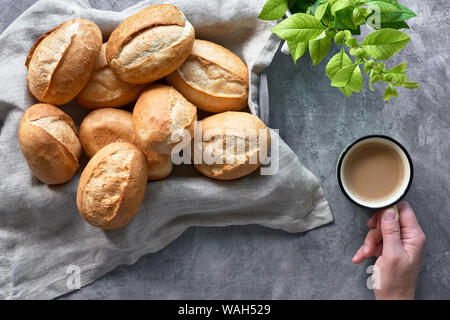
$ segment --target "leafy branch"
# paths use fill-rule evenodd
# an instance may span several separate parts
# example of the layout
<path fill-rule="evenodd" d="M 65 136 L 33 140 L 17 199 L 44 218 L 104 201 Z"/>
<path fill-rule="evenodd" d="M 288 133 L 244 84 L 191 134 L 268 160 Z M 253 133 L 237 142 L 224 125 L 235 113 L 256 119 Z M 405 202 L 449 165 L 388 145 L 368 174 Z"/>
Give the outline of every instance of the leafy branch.
<path fill-rule="evenodd" d="M 281 19 L 289 8 L 293 15 L 272 28 L 273 32 L 286 41 L 295 64 L 308 50 L 314 66 L 318 64 L 327 56 L 333 40 L 336 45 L 341 45 L 342 49 L 330 59 L 326 68 L 326 73 L 331 81 L 331 86 L 336 87 L 347 96 L 351 96 L 353 92 L 361 92 L 363 85 L 363 79 L 360 66 L 370 75 L 370 88 L 373 92 L 372 85 L 377 82 L 383 82 L 387 84 L 384 96 L 385 101 L 399 96 L 395 88 L 399 86 L 411 89 L 418 88 L 419 84 L 409 81 L 406 72 L 406 62 L 387 70 L 385 63 L 375 60 L 388 60 L 404 48 L 410 40 L 409 36 L 398 30 L 409 27 L 405 21 L 416 16 L 411 10 L 394 0 L 268 0 L 264 6 L 259 18 L 265 20 L 276 20 Z M 368 34 L 361 43 L 354 36 L 361 35 L 361 25 L 367 25 L 376 30 Z"/>

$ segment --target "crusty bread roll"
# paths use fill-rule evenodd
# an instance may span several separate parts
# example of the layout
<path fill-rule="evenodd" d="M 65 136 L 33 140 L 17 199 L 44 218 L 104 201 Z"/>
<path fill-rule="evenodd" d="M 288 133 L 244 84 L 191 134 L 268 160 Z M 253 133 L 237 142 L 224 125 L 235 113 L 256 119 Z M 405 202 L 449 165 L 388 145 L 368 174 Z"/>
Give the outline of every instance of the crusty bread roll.
<path fill-rule="evenodd" d="M 127 143 L 114 143 L 108 145 L 99 151 L 90 161 L 83 172 L 79 182 L 77 196 L 77 206 L 81 215 L 86 221 L 95 226 L 107 230 L 114 230 L 123 227 L 129 223 L 138 211 L 143 200 L 145 194 L 147 182 L 147 161 L 145 155 L 134 145 Z"/>
<path fill-rule="evenodd" d="M 153 181 L 162 180 L 168 177 L 172 173 L 173 169 L 173 163 L 170 155 L 166 155 L 157 153 L 149 150 L 142 149 L 147 158 L 149 167 L 149 171 L 148 176 L 149 180 Z"/>
<path fill-rule="evenodd" d="M 30 92 L 41 102 L 58 105 L 66 104 L 76 97 L 83 88 L 89 79 L 95 66 L 97 58 L 100 52 L 102 43 L 102 35 L 98 27 L 93 22 L 83 19 L 71 19 L 45 34 L 39 38 L 31 50 L 27 58 L 26 65 L 28 69 L 28 73 L 27 80 Z"/>
<path fill-rule="evenodd" d="M 133 114 L 133 127 L 138 136 L 145 148 L 163 154 L 170 154 L 177 151 L 173 149 L 177 144 L 181 148 L 189 143 L 193 137 L 194 125 L 197 119 L 197 108 L 189 102 L 176 90 L 173 87 L 165 85 L 154 85 L 144 91 L 137 101 Z M 182 141 L 184 145 L 179 145 Z"/>
<path fill-rule="evenodd" d="M 55 106 L 44 104 L 38 104 L 27 109 L 22 118 L 18 131 L 18 137 L 21 149 L 31 171 L 36 178 L 45 183 L 51 185 L 62 184 L 72 179 L 79 166 L 79 159 L 82 153 L 82 149 L 73 120 L 66 114 Z"/>
<path fill-rule="evenodd" d="M 196 142 L 193 147 L 194 152 L 192 153 L 196 169 L 205 176 L 219 180 L 231 180 L 240 178 L 249 174 L 256 170 L 264 160 L 270 147 L 270 137 L 268 129 L 260 119 L 248 113 L 242 112 L 225 112 L 207 118 L 202 121 L 202 142 Z M 205 158 L 205 153 L 213 156 L 209 159 Z M 196 158 L 202 160 L 201 163 L 197 163 Z"/>
<path fill-rule="evenodd" d="M 195 105 L 200 109 L 208 112 L 217 113 L 229 111 L 240 111 L 248 105 L 249 87 L 249 78 L 248 69 L 245 63 L 235 54 L 229 50 L 221 46 L 208 41 L 200 40 L 195 40 L 194 46 L 190 56 L 185 63 L 172 73 L 166 77 L 166 80 Z"/>
<path fill-rule="evenodd" d="M 149 170 L 149 180 L 160 180 L 169 176 L 173 169 L 173 164 L 170 156 L 160 154 L 147 150 L 140 145 L 140 141 L 134 131 L 132 126 L 133 121 L 131 112 L 118 109 L 105 108 L 96 110 L 85 117 L 80 127 L 80 137 L 81 143 L 86 154 L 91 158 L 101 149 L 107 145 L 116 142 L 127 142 L 139 147 L 147 157 Z"/>
<path fill-rule="evenodd" d="M 181 11 L 175 5 L 161 4 L 148 7 L 124 20 L 112 33 L 107 45 L 106 56 L 108 62 L 119 78 L 126 82 L 138 84 L 153 82 L 164 77 L 178 68 L 188 57 L 192 49 L 195 37 L 194 29 Z"/>
<path fill-rule="evenodd" d="M 98 57 L 95 69 L 90 79 L 82 91 L 76 98 L 77 103 L 89 109 L 120 107 L 124 106 L 137 100 L 137 99 L 146 86 L 127 83 L 119 79 L 109 66 L 106 60 L 106 42 L 102 47 L 101 53 Z"/>

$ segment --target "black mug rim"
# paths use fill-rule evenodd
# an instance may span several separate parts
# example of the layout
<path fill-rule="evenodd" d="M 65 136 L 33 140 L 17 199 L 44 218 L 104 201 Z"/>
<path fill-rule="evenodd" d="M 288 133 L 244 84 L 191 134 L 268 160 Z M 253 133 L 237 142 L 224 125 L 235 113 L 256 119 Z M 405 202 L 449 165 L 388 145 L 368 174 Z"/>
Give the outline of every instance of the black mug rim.
<path fill-rule="evenodd" d="M 340 154 L 338 160 L 336 173 L 338 181 L 339 187 L 349 201 L 358 206 L 366 209 L 375 210 L 380 210 L 388 208 L 400 202 L 406 195 L 408 193 L 413 181 L 414 175 L 414 169 L 412 160 L 409 153 L 403 145 L 395 139 L 389 136 L 383 135 L 367 135 L 360 138 L 356 140 L 347 146 Z M 357 144 L 362 141 L 367 140 L 372 138 L 380 138 L 388 140 L 392 142 L 398 146 L 404 153 L 409 163 L 410 169 L 411 174 L 409 179 L 408 184 L 403 193 L 396 199 L 389 204 L 385 206 L 379 207 L 372 207 L 366 206 L 356 201 L 348 194 L 343 185 L 341 177 L 341 172 L 343 161 L 347 153 Z"/>

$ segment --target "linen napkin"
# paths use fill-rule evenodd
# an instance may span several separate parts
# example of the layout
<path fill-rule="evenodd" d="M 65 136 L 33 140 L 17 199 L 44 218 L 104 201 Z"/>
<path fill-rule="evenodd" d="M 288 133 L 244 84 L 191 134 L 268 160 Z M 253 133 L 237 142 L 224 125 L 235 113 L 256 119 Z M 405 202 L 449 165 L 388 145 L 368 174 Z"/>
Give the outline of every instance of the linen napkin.
<path fill-rule="evenodd" d="M 142 207 L 132 222 L 121 230 L 106 232 L 95 228 L 85 222 L 78 213 L 75 199 L 80 172 L 88 160 L 84 158 L 81 169 L 72 181 L 62 186 L 46 186 L 31 175 L 19 148 L 17 130 L 24 110 L 36 102 L 27 90 L 25 60 L 30 48 L 40 35 L 71 18 L 80 17 L 92 20 L 100 27 L 106 40 L 114 28 L 128 16 L 147 6 L 158 3 L 170 3 L 179 7 L 195 27 L 197 38 L 210 40 L 229 48 L 243 58 L 251 71 L 251 90 L 249 106 L 252 113 L 259 115 L 258 100 L 259 75 L 271 62 L 280 42 L 269 30 L 274 24 L 257 19 L 264 1 L 219 0 L 161 1 L 145 1 L 122 12 L 101 11 L 92 8 L 87 0 L 43 0 L 36 3 L 19 17 L 0 37 L 0 130 L 0 284 L 0 299 L 49 299 L 65 294 L 77 288 L 77 282 L 72 279 L 78 274 L 81 286 L 87 285 L 122 264 L 134 264 L 141 256 L 161 250 L 191 226 L 218 226 L 256 224 L 289 232 L 303 232 L 331 222 L 333 218 L 318 179 L 300 164 L 298 158 L 283 141 L 279 141 L 279 171 L 274 175 L 261 175 L 259 171 L 239 180 L 227 182 L 215 181 L 201 176 L 192 166 L 184 165 L 177 167 L 171 177 L 163 181 L 149 183 Z M 73 103 L 61 107 L 79 124 L 88 111 Z M 273 131 L 273 137 L 276 142 L 278 135 Z"/>

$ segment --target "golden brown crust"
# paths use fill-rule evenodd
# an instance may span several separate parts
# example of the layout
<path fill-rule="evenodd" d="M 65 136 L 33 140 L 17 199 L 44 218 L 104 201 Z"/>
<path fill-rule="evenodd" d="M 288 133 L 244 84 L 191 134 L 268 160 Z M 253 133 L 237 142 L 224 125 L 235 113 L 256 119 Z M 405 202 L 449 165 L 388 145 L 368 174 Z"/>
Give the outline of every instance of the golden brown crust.
<path fill-rule="evenodd" d="M 130 112 L 118 109 L 105 108 L 103 109 L 96 110 L 88 114 L 83 120 L 80 127 L 80 141 L 87 156 L 91 158 L 101 149 L 110 143 L 119 142 L 124 142 L 136 145 L 138 141 L 136 136 L 132 127 L 132 115 Z"/>
<path fill-rule="evenodd" d="M 170 155 L 166 155 L 157 153 L 149 150 L 143 150 L 147 158 L 149 166 L 149 180 L 152 181 L 162 180 L 168 177 L 172 173 L 173 169 L 173 163 Z"/>
<path fill-rule="evenodd" d="M 240 79 L 248 84 L 249 82 L 249 78 L 247 65 L 242 61 L 240 57 L 230 50 L 224 47 L 212 42 L 204 40 L 199 40 L 195 40 L 193 49 L 191 55 L 195 56 L 200 57 L 213 63 L 232 73 L 236 74 Z"/>
<path fill-rule="evenodd" d="M 66 22 L 62 24 L 47 32 L 38 38 L 38 39 L 33 45 L 33 46 L 27 56 L 27 58 L 25 64 L 26 67 L 29 68 L 29 65 L 32 58 L 36 49 L 42 41 L 46 38 L 52 33 L 56 30 L 63 26 Z"/>
<path fill-rule="evenodd" d="M 121 107 L 136 101 L 139 96 L 144 89 L 146 85 L 136 85 L 124 82 L 118 78 L 108 64 L 106 58 L 106 42 L 102 47 L 101 53 L 98 57 L 95 69 L 86 85 L 76 98 L 78 104 L 89 109 Z"/>
<path fill-rule="evenodd" d="M 195 106 L 190 103 L 177 91 L 172 87 L 164 85 L 154 85 L 144 91 L 138 100 L 134 109 L 133 116 L 133 127 L 142 144 L 146 149 L 163 154 L 171 154 L 174 147 L 183 141 L 187 143 L 184 133 L 189 132 L 190 138 L 193 138 L 194 123 L 197 121 L 197 110 Z"/>
<path fill-rule="evenodd" d="M 81 143 L 85 152 L 89 157 L 93 157 L 98 151 L 107 145 L 116 142 L 126 142 L 139 147 L 146 155 L 148 162 L 149 171 L 148 175 L 150 180 L 160 180 L 169 176 L 172 171 L 173 166 L 170 156 L 158 154 L 145 149 L 141 144 L 133 129 L 132 120 L 132 113 L 118 109 L 105 108 L 93 111 L 84 119 L 80 127 L 80 137 Z"/>
<path fill-rule="evenodd" d="M 100 30 L 93 22 L 83 19 L 71 19 L 45 34 L 35 43 L 28 56 L 26 64 L 28 68 L 28 72 L 27 81 L 30 91 L 39 101 L 59 105 L 70 102 L 83 88 L 89 79 L 92 72 L 101 49 L 102 37 Z"/>
<path fill-rule="evenodd" d="M 72 179 L 79 166 L 78 160 L 81 156 L 82 151 L 80 143 L 76 134 L 76 129 L 72 119 L 61 110 L 51 105 L 43 104 L 38 104 L 29 108 L 23 115 L 18 131 L 18 135 L 20 146 L 29 167 L 34 176 L 41 181 L 47 184 L 52 185 L 62 184 Z"/>
<path fill-rule="evenodd" d="M 242 112 L 226 112 L 206 118 L 202 122 L 202 143 L 194 146 L 193 158 L 196 152 L 203 152 L 208 148 L 212 148 L 215 154 L 223 154 L 223 164 L 206 164 L 204 159 L 202 164 L 195 164 L 196 169 L 205 176 L 218 180 L 234 180 L 245 176 L 251 173 L 260 167 L 262 159 L 260 157 L 259 153 L 262 148 L 261 143 L 266 143 L 267 151 L 270 147 L 270 135 L 268 129 L 260 119 L 248 113 Z M 235 143 L 233 155 L 226 155 L 223 142 L 228 136 L 247 145 L 244 152 L 239 153 Z M 264 132 L 268 140 L 262 139 L 256 145 L 252 146 L 250 142 L 250 138 L 257 138 L 261 136 L 261 132 Z M 257 162 L 251 163 L 252 157 L 256 157 Z M 227 164 L 227 159 L 232 160 Z"/>
<path fill-rule="evenodd" d="M 124 20 L 112 33 L 107 45 L 106 54 L 106 59 L 119 78 L 128 83 L 140 84 L 152 82 L 162 78 L 176 69 L 186 60 L 192 49 L 195 37 L 195 32 L 192 26 L 186 19 L 182 12 L 173 5 L 163 4 L 149 7 Z"/>
<path fill-rule="evenodd" d="M 108 47 L 106 53 L 107 62 L 109 62 L 119 54 L 123 46 L 133 38 L 136 34 L 157 26 L 172 25 L 177 25 L 181 27 L 184 27 L 186 21 L 183 15 L 182 16 L 176 6 L 165 4 L 161 4 L 148 7 L 129 17 L 122 22 L 112 33 L 108 42 Z"/>
<path fill-rule="evenodd" d="M 114 143 L 108 145 L 99 151 L 91 160 L 86 167 L 81 176 L 78 188 L 77 197 L 77 206 L 81 215 L 86 221 L 95 226 L 107 230 L 113 230 L 121 228 L 128 224 L 133 218 L 138 211 L 143 200 L 146 190 L 148 169 L 145 155 L 134 145 L 127 143 Z"/>
<path fill-rule="evenodd" d="M 217 113 L 229 111 L 240 111 L 248 105 L 249 81 L 248 69 L 245 63 L 235 54 L 229 50 L 221 46 L 211 42 L 202 40 L 195 40 L 194 46 L 190 56 L 183 65 L 165 78 L 172 85 L 188 99 L 200 109 L 208 112 Z"/>

